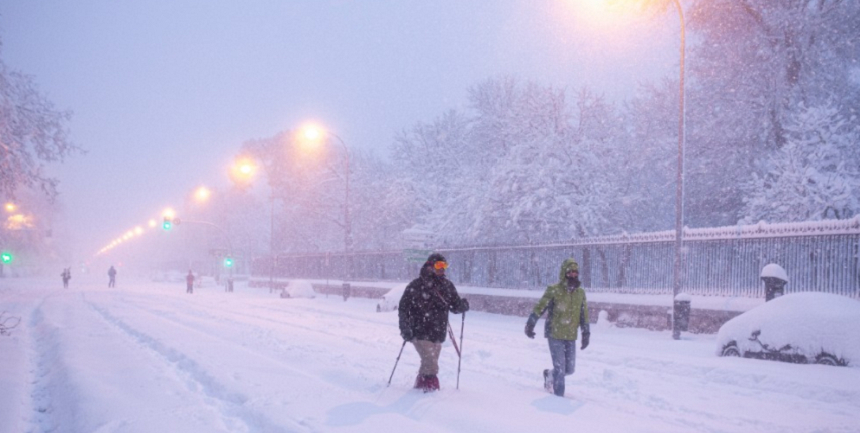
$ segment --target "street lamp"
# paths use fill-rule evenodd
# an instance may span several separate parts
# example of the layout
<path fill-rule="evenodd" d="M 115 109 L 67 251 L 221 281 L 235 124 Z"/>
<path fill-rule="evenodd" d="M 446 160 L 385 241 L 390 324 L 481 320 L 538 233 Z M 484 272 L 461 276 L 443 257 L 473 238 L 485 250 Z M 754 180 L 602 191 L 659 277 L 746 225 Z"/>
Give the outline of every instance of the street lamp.
<path fill-rule="evenodd" d="M 680 34 L 679 85 L 678 137 L 676 192 L 675 215 L 675 231 L 673 277 L 673 304 L 681 290 L 682 282 L 682 265 L 683 233 L 684 179 L 683 175 L 684 169 L 685 121 L 685 100 L 684 96 L 685 78 L 685 21 L 682 7 L 679 0 L 671 0 L 679 14 Z M 676 310 L 673 307 L 673 339 L 680 339 L 679 331 L 674 328 Z M 595 7 L 593 3 L 586 3 L 587 6 Z"/>
<path fill-rule="evenodd" d="M 683 241 L 682 237 L 683 225 L 683 209 L 684 189 L 683 180 L 685 129 L 684 90 L 685 68 L 685 22 L 682 8 L 678 0 L 672 0 L 679 14 L 680 26 L 679 94 L 678 149 L 676 192 L 674 273 L 673 280 L 673 304 L 681 289 L 681 266 Z M 677 312 L 673 307 L 673 336 L 676 340 L 680 338 L 680 333 L 674 325 Z"/>
<path fill-rule="evenodd" d="M 322 129 L 313 125 L 303 127 L 301 135 L 305 140 L 312 142 L 320 142 L 327 136 L 335 137 L 343 148 L 344 152 L 345 175 L 344 173 L 345 183 L 344 220 L 344 244 L 346 252 L 351 252 L 353 248 L 352 231 L 350 208 L 350 157 L 349 150 L 342 138 L 336 134 L 330 131 Z"/>
<path fill-rule="evenodd" d="M 200 186 L 196 191 L 195 189 L 194 197 L 197 202 L 202 202 L 200 203 L 207 201 L 211 194 L 210 190 L 204 186 Z"/>
<path fill-rule="evenodd" d="M 241 157 L 235 163 L 231 173 L 235 181 L 239 181 L 245 183 L 249 183 L 256 174 L 257 170 L 257 166 L 252 158 L 248 157 Z M 274 285 L 273 278 L 275 267 L 274 240 L 274 193 L 271 182 L 271 174 L 267 172 L 267 177 L 269 177 L 270 187 L 269 202 L 270 200 L 270 259 L 269 288 L 271 294 L 274 289 Z M 264 170 L 266 166 L 264 163 Z"/>

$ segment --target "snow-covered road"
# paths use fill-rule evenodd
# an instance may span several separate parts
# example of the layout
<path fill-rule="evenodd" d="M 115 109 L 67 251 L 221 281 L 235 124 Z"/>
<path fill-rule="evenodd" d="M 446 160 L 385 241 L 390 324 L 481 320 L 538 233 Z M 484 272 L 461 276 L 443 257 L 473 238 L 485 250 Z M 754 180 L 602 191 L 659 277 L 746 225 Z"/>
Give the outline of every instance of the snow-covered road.
<path fill-rule="evenodd" d="M 233 294 L 211 286 L 187 295 L 183 284 L 119 281 L 117 289 L 106 289 L 103 282 L 74 281 L 67 291 L 54 280 L 0 279 L 0 311 L 21 318 L 21 324 L 0 340 L 0 433 L 37 432 L 503 432 L 580 431 L 625 432 L 860 432 L 860 369 L 715 357 L 714 335 L 685 335 L 683 341 L 672 341 L 670 333 L 616 328 L 600 323 L 593 327 L 591 347 L 578 353 L 576 374 L 568 378 L 566 399 L 547 394 L 541 387 L 540 371 L 550 365 L 544 338 L 528 339 L 523 334 L 525 318 L 470 312 L 466 314 L 460 390 L 455 390 L 458 357 L 448 341 L 441 356 L 441 392 L 426 394 L 410 389 L 418 366 L 418 354 L 407 344 L 390 386 L 385 387 L 401 345 L 395 313 L 376 313 L 374 300 L 319 296 L 314 299 L 282 299 L 266 290 L 238 286 Z M 456 335 L 460 332 L 461 316 L 451 316 Z"/>

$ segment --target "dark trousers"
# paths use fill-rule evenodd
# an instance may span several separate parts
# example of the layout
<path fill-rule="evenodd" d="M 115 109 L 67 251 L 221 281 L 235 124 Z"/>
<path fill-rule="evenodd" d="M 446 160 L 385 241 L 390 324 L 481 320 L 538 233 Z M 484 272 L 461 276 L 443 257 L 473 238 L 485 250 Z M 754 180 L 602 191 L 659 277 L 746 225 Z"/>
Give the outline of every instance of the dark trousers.
<path fill-rule="evenodd" d="M 115 279 L 114 277 L 110 277 L 108 287 L 115 287 Z"/>
<path fill-rule="evenodd" d="M 563 396 L 565 391 L 565 376 L 573 374 L 575 369 L 576 349 L 576 340 L 561 340 L 550 338 L 548 340 L 553 367 L 552 372 L 554 395 Z"/>

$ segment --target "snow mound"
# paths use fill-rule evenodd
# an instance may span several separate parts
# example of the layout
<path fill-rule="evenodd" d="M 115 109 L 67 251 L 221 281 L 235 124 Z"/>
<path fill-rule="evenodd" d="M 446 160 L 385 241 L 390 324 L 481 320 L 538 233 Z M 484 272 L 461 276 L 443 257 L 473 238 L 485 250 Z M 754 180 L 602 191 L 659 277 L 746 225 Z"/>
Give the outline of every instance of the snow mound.
<path fill-rule="evenodd" d="M 290 298 L 315 298 L 316 294 L 310 281 L 302 280 L 294 280 L 289 282 L 284 291 Z"/>

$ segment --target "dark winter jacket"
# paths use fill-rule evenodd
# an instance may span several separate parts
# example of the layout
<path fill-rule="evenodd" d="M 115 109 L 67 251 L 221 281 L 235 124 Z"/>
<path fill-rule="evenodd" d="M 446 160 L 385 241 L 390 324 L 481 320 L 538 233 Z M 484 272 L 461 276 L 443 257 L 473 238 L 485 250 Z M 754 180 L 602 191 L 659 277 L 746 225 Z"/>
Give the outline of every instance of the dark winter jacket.
<path fill-rule="evenodd" d="M 419 277 L 408 284 L 398 306 L 400 331 L 406 340 L 418 339 L 439 343 L 445 342 L 449 311 L 458 315 L 468 309 L 468 304 L 459 296 L 453 283 L 443 276 L 437 276 L 432 269 L 432 264 L 426 264 L 421 269 Z"/>
<path fill-rule="evenodd" d="M 557 284 L 549 286 L 534 308 L 529 320 L 529 324 L 533 328 L 534 324 L 543 313 L 548 310 L 545 328 L 545 337 L 563 340 L 577 340 L 577 329 L 582 327 L 582 333 L 585 334 L 590 332 L 587 302 L 584 290 L 580 287 L 568 287 L 565 276 L 569 267 L 576 266 L 576 262 L 569 258 L 561 265 L 559 280 Z"/>

